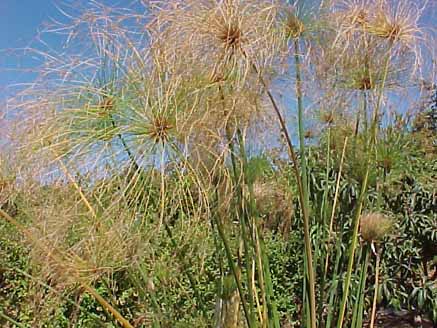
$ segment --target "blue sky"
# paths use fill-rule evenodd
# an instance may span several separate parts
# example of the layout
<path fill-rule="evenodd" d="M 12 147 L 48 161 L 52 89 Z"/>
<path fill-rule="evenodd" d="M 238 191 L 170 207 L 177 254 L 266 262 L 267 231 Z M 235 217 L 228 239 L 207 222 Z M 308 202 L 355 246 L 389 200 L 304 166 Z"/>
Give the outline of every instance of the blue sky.
<path fill-rule="evenodd" d="M 31 60 L 24 57 L 20 58 L 8 50 L 12 49 L 21 48 L 31 45 L 37 33 L 38 28 L 42 22 L 57 15 L 57 10 L 52 1 L 48 0 L 0 0 L 0 11 L 2 15 L 0 22 L 0 93 L 3 97 L 7 86 L 14 83 L 27 81 L 32 76 L 11 70 L 18 67 L 31 64 Z"/>
<path fill-rule="evenodd" d="M 86 5 L 87 2 L 92 0 L 0 0 L 0 11 L 2 18 L 0 21 L 0 102 L 8 95 L 12 94 L 14 89 L 13 85 L 19 83 L 31 82 L 33 78 L 32 74 L 23 72 L 23 68 L 35 66 L 36 62 L 28 55 L 19 50 L 13 53 L 7 49 L 17 49 L 38 44 L 36 37 L 39 29 L 45 21 L 62 17 L 55 4 L 63 7 L 63 3 L 70 4 L 80 2 Z M 434 21 L 437 17 L 435 5 L 430 7 L 423 22 L 431 28 L 436 28 L 436 24 Z M 104 4 L 128 5 L 135 0 L 104 0 Z M 56 42 L 54 36 L 46 35 L 44 40 L 50 43 L 51 41 Z"/>
<path fill-rule="evenodd" d="M 64 7 L 64 4 L 70 4 L 78 2 L 86 4 L 88 0 L 0 0 L 0 13 L 2 18 L 0 20 L 0 102 L 13 92 L 14 88 L 14 84 L 21 83 L 31 82 L 34 76 L 33 74 L 23 72 L 23 68 L 35 66 L 36 62 L 29 55 L 19 50 L 25 47 L 34 46 L 38 45 L 37 36 L 44 22 L 50 21 L 52 19 L 60 19 L 62 16 L 57 6 Z M 104 0 L 103 3 L 119 5 L 123 3 L 130 4 L 131 0 Z M 54 41 L 54 36 L 45 35 L 44 40 L 48 42 Z M 15 48 L 14 52 L 10 51 Z"/>

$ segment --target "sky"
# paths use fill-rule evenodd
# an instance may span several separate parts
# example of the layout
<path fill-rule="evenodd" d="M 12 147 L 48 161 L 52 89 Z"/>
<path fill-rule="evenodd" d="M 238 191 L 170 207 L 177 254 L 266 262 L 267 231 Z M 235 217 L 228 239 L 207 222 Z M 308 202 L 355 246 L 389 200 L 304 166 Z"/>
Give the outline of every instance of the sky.
<path fill-rule="evenodd" d="M 35 75 L 28 72 L 24 72 L 23 68 L 36 66 L 37 62 L 29 54 L 19 50 L 26 47 L 34 46 L 38 44 L 37 38 L 38 32 L 44 23 L 53 19 L 62 19 L 62 16 L 57 6 L 63 7 L 64 5 L 79 2 L 86 5 L 87 1 L 91 2 L 93 0 L 0 0 L 0 14 L 2 18 L 0 20 L 0 103 L 4 100 L 16 90 L 17 84 L 31 82 Z M 437 25 L 434 20 L 437 19 L 436 6 L 432 6 L 426 15 L 425 20 L 427 25 L 435 29 Z M 110 5 L 125 5 L 133 2 L 135 0 L 103 0 L 103 3 Z M 43 39 L 49 43 L 51 42 L 56 43 L 55 36 L 51 35 L 45 35 Z"/>
<path fill-rule="evenodd" d="M 31 82 L 35 75 L 29 73 L 23 72 L 23 68 L 33 67 L 37 64 L 34 59 L 23 51 L 22 48 L 38 45 L 37 37 L 44 24 L 54 19 L 62 19 L 62 15 L 58 8 L 62 8 L 67 4 L 72 4 L 78 2 L 85 3 L 90 0 L 0 0 L 0 103 L 9 95 L 13 94 L 16 86 L 21 83 Z M 131 0 L 103 0 L 102 3 L 118 5 L 131 2 Z M 50 43 L 51 41 L 56 42 L 53 35 L 44 35 L 44 40 Z"/>
<path fill-rule="evenodd" d="M 20 72 L 20 68 L 26 67 L 33 64 L 31 58 L 24 56 L 15 56 L 20 52 L 18 49 L 30 46 L 34 43 L 40 26 L 45 21 L 51 18 L 56 18 L 59 14 L 58 10 L 52 0 L 0 0 L 0 11 L 2 19 L 0 21 L 0 98 L 4 98 L 6 94 L 10 94 L 13 90 L 7 87 L 17 83 L 27 82 L 32 79 L 32 75 Z"/>
<path fill-rule="evenodd" d="M 38 31 L 42 30 L 44 23 L 53 20 L 65 20 L 59 9 L 69 5 L 80 3 L 85 6 L 95 0 L 0 0 L 0 110 L 5 104 L 6 100 L 27 83 L 31 83 L 36 76 L 34 73 L 29 72 L 29 68 L 36 67 L 41 63 L 34 58 L 29 52 L 26 53 L 23 48 L 37 47 L 41 44 L 38 38 Z M 428 4 L 433 4 L 428 8 L 421 23 L 435 32 L 437 31 L 437 0 L 428 0 Z M 140 0 L 97 0 L 97 2 L 102 2 L 107 5 L 123 6 L 128 6 Z M 52 46 L 60 45 L 62 41 L 59 37 L 52 34 L 45 34 L 42 39 Z M 2 125 L 5 121 L 0 120 L 0 146 L 1 144 L 1 135 Z M 421 2 L 426 0 L 416 0 Z"/>

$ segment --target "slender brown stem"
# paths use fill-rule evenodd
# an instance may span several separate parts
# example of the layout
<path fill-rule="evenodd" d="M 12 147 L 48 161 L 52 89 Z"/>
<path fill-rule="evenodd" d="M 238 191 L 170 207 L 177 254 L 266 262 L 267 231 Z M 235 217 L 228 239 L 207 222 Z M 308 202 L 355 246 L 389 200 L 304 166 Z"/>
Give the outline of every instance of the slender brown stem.
<path fill-rule="evenodd" d="M 331 214 L 330 222 L 329 227 L 329 233 L 328 237 L 330 242 L 332 240 L 333 226 L 335 214 L 335 211 L 337 206 L 338 198 L 340 183 L 344 161 L 346 148 L 347 147 L 348 137 L 346 137 L 344 143 L 340 165 L 339 171 L 336 183 L 336 187 L 335 192 L 333 206 Z M 326 276 L 328 268 L 329 262 L 329 252 L 327 252 L 325 262 L 324 275 Z"/>
<path fill-rule="evenodd" d="M 97 291 L 86 283 L 82 281 L 80 283 L 82 287 L 100 303 L 103 307 L 107 309 L 124 328 L 134 328 L 122 315 L 103 298 Z"/>
<path fill-rule="evenodd" d="M 378 293 L 379 283 L 379 274 L 380 258 L 380 254 L 376 250 L 375 254 L 376 258 L 375 275 L 374 295 L 373 299 L 372 310 L 371 315 L 370 328 L 374 328 L 374 323 L 376 315 L 376 309 Z"/>

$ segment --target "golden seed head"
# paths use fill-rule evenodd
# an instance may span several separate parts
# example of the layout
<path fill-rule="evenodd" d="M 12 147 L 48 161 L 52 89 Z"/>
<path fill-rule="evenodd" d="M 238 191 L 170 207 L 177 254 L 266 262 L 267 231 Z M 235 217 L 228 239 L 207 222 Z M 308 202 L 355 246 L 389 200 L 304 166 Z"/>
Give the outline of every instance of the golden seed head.
<path fill-rule="evenodd" d="M 411 45 L 417 42 L 418 36 L 421 32 L 418 22 L 423 10 L 418 7 L 415 1 L 403 1 L 396 3 L 393 1 L 386 0 L 381 2 L 373 9 L 374 13 L 368 24 L 367 31 L 371 34 L 381 38 L 389 40 L 392 42 L 400 42 L 404 44 Z"/>
<path fill-rule="evenodd" d="M 239 48 L 241 44 L 242 40 L 242 37 L 243 33 L 237 23 L 232 23 L 226 24 L 226 22 L 223 22 L 223 25 L 220 30 L 217 36 L 220 41 L 224 43 L 225 49 L 230 49 L 235 50 Z"/>
<path fill-rule="evenodd" d="M 382 213 L 370 212 L 361 216 L 360 221 L 361 236 L 366 242 L 379 241 L 383 239 L 390 231 L 393 225 L 392 220 Z"/>
<path fill-rule="evenodd" d="M 402 35 L 402 27 L 399 23 L 395 21 L 391 21 L 388 16 L 383 13 L 379 13 L 376 17 L 374 21 L 369 25 L 369 32 L 379 37 L 387 39 L 394 41 L 398 40 Z"/>
<path fill-rule="evenodd" d="M 311 139 L 315 137 L 316 135 L 314 131 L 315 130 L 309 129 L 305 131 L 304 138 L 307 139 Z"/>
<path fill-rule="evenodd" d="M 149 278 L 147 281 L 147 290 L 150 292 L 154 292 L 155 290 L 155 285 L 152 278 Z"/>
<path fill-rule="evenodd" d="M 331 124 L 333 123 L 335 119 L 334 114 L 333 112 L 325 112 L 323 113 L 321 118 L 323 122 L 327 124 Z"/>
<path fill-rule="evenodd" d="M 112 97 L 106 96 L 105 96 L 99 104 L 98 107 L 101 110 L 105 112 L 111 111 L 113 109 L 114 105 L 114 100 Z"/>
<path fill-rule="evenodd" d="M 273 215 L 276 213 L 280 213 L 284 215 L 291 215 L 292 209 L 291 195 L 288 193 L 287 189 L 275 183 L 269 182 L 262 182 L 256 181 L 253 187 L 254 197 L 256 201 L 257 210 L 263 215 Z"/>
<path fill-rule="evenodd" d="M 358 86 L 360 90 L 369 90 L 373 88 L 373 85 L 371 81 L 370 77 L 366 76 L 368 77 L 364 77 L 358 82 L 360 82 L 359 86 Z"/>
<path fill-rule="evenodd" d="M 293 39 L 298 38 L 302 35 L 305 30 L 305 27 L 302 21 L 293 13 L 289 13 L 287 16 L 285 24 L 285 29 L 287 37 Z"/>
<path fill-rule="evenodd" d="M 153 118 L 148 135 L 155 143 L 159 143 L 159 142 L 163 143 L 167 142 L 170 136 L 170 132 L 173 128 L 173 124 L 170 122 L 168 118 L 163 116 L 164 115 L 158 115 Z"/>
<path fill-rule="evenodd" d="M 356 22 L 357 25 L 365 27 L 368 23 L 368 14 L 366 10 L 362 9 L 360 9 L 357 14 L 355 18 Z"/>

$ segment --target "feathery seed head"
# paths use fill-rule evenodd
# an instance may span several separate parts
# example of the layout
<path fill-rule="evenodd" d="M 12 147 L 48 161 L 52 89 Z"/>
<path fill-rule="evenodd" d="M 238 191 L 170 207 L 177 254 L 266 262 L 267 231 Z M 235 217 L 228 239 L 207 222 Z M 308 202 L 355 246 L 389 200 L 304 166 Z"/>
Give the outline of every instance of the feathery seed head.
<path fill-rule="evenodd" d="M 104 112 L 109 112 L 113 110 L 114 108 L 114 98 L 109 96 L 104 96 L 98 106 L 99 109 Z"/>
<path fill-rule="evenodd" d="M 173 128 L 174 126 L 173 125 L 168 118 L 161 114 L 159 114 L 154 117 L 153 118 L 150 124 L 149 129 L 148 135 L 154 142 L 155 143 L 161 143 L 163 144 L 167 142 L 170 136 L 170 132 Z"/>
<path fill-rule="evenodd" d="M 254 197 L 256 202 L 256 206 L 259 213 L 261 215 L 265 218 L 265 227 L 271 229 L 276 227 L 274 226 L 285 226 L 289 224 L 294 210 L 292 204 L 292 197 L 288 190 L 288 188 L 278 183 L 277 181 L 273 182 L 266 182 L 256 181 L 253 186 Z"/>
<path fill-rule="evenodd" d="M 300 37 L 304 32 L 305 31 L 305 27 L 303 23 L 296 15 L 293 11 L 289 11 L 286 13 L 285 24 L 284 22 L 285 31 L 287 38 L 295 39 Z"/>
<path fill-rule="evenodd" d="M 392 44 L 396 43 L 400 43 L 412 50 L 417 51 L 417 43 L 424 40 L 423 31 L 419 25 L 419 21 L 426 6 L 427 1 L 422 1 L 402 0 L 398 1 L 390 0 L 341 0 L 334 3 L 328 18 L 332 20 L 338 33 L 336 42 L 348 44 L 358 38 L 364 38 L 368 40 L 373 36 L 377 38 L 389 40 Z M 420 7 L 420 3 L 424 3 L 424 7 Z"/>
<path fill-rule="evenodd" d="M 243 33 L 240 18 L 237 13 L 234 12 L 235 8 L 232 7 L 231 3 L 225 1 L 223 10 L 224 10 L 223 14 L 218 17 L 214 20 L 215 26 L 215 31 L 213 32 L 217 38 L 223 45 L 224 50 L 230 52 L 229 56 L 233 54 L 237 51 L 240 50 L 243 42 Z"/>
<path fill-rule="evenodd" d="M 252 71 L 254 62 L 260 69 L 273 59 L 278 50 L 284 43 L 277 34 L 279 23 L 277 19 L 278 15 L 278 6 L 274 3 L 257 0 L 252 1 L 234 0 L 219 1 L 213 0 L 188 0 L 186 1 L 177 1 L 177 6 L 164 3 L 151 14 L 156 18 L 152 27 L 154 31 L 153 47 L 159 47 L 163 56 L 162 60 L 178 74 L 188 76 L 195 74 L 210 76 L 213 81 L 228 76 L 230 71 L 234 77 L 233 82 L 239 83 L 245 80 Z"/>
<path fill-rule="evenodd" d="M 361 32 L 367 27 L 370 15 L 371 5 L 372 0 L 344 0 L 340 1 L 335 1 L 330 8 L 330 12 L 326 18 L 327 21 L 335 26 L 339 36 L 345 40 L 352 36 L 357 31 Z"/>
<path fill-rule="evenodd" d="M 415 43 L 421 31 L 418 25 L 418 21 L 424 8 L 419 8 L 416 2 L 404 0 L 395 2 L 391 0 L 382 0 L 372 8 L 372 17 L 369 21 L 367 29 L 369 33 L 381 38 L 387 39 L 393 42 L 400 42 L 406 45 L 411 45 Z"/>
<path fill-rule="evenodd" d="M 361 235 L 363 239 L 367 242 L 377 241 L 381 241 L 390 231 L 393 225 L 392 220 L 385 215 L 381 213 L 373 212 L 369 212 L 371 213 L 363 214 L 360 218 L 360 223 Z"/>
<path fill-rule="evenodd" d="M 335 120 L 335 116 L 333 112 L 331 111 L 326 111 L 322 113 L 321 118 L 322 122 L 329 125 L 333 124 Z"/>
<path fill-rule="evenodd" d="M 308 129 L 305 131 L 304 138 L 306 139 L 310 139 L 314 138 L 316 134 L 314 130 L 312 129 Z"/>

